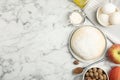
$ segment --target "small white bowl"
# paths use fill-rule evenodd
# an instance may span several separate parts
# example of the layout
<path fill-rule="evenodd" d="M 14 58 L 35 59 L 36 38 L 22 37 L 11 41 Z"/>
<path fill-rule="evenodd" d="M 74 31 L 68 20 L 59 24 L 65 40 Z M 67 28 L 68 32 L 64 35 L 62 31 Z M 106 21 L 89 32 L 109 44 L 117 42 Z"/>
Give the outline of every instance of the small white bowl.
<path fill-rule="evenodd" d="M 108 74 L 103 68 L 99 67 L 90 67 L 86 69 L 83 74 L 82 80 L 85 80 L 85 75 L 88 70 L 92 68 L 98 68 L 103 70 L 107 77 L 107 80 L 109 80 Z"/>
<path fill-rule="evenodd" d="M 100 7 L 97 9 L 96 16 L 97 20 L 99 24 L 105 27 L 112 27 L 115 26 L 109 23 L 109 25 L 104 24 L 99 18 L 99 16 L 102 12 L 102 7 Z M 119 11 L 120 11 L 118 8 L 116 8 L 116 12 Z"/>
<path fill-rule="evenodd" d="M 103 70 L 107 77 L 107 80 L 109 80 L 108 74 L 103 68 L 99 67 L 90 67 L 86 69 L 83 74 L 82 79 L 83 80 L 85 80 L 85 75 L 88 70 L 92 68 L 98 68 Z"/>
<path fill-rule="evenodd" d="M 83 11 L 77 10 L 73 10 L 75 11 L 70 12 L 68 18 L 69 16 L 69 23 L 73 25 L 74 26 L 78 26 L 82 25 L 85 21 L 85 17 L 82 12 Z M 73 12 L 76 12 L 80 14 L 83 19 L 82 19 L 81 23 L 75 24 L 71 23 L 70 16 Z"/>

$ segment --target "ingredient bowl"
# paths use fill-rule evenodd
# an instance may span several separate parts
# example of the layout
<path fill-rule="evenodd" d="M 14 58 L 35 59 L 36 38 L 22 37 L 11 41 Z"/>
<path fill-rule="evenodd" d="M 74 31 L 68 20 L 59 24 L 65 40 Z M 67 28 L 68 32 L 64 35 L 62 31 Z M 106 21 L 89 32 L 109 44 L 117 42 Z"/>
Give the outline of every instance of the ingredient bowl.
<path fill-rule="evenodd" d="M 83 79 L 81 80 L 109 80 L 108 74 L 107 73 L 104 69 L 97 67 L 93 67 L 86 69 L 86 70 L 83 75 Z"/>
<path fill-rule="evenodd" d="M 107 46 L 106 48 L 107 45 L 106 38 L 102 31 L 95 27 L 88 25 L 83 25 L 83 26 L 76 28 L 78 29 L 73 30 L 73 31 L 70 36 L 69 41 L 69 45 L 68 47 L 70 52 L 73 56 L 74 57 L 78 60 L 84 62 L 89 63 L 94 62 L 100 60 L 105 56 L 106 50 Z M 76 35 L 79 37 L 81 37 L 79 36 L 85 37 L 86 40 L 81 42 L 82 41 L 78 41 L 81 39 L 77 40 L 79 39 L 75 39 L 77 38 L 75 34 L 77 31 L 82 29 L 83 30 L 84 27 L 85 29 L 85 31 L 84 31 L 80 31 L 84 33 L 82 34 L 81 33 Z M 103 41 L 102 39 L 103 42 L 100 43 L 98 40 L 102 41 L 100 40 L 101 38 L 100 39 L 98 34 L 97 36 L 93 31 L 91 31 L 91 28 L 97 31 L 99 31 L 97 32 L 101 35 L 99 36 L 102 37 Z M 93 55 L 94 54 L 95 54 L 94 56 L 96 55 L 97 57 L 92 58 L 93 56 L 91 52 L 93 52 L 94 51 Z M 102 48 L 100 51 L 98 46 L 98 48 L 95 47 L 100 45 L 100 47 L 102 47 Z M 89 46 L 88 48 L 80 49 L 87 46 Z M 89 35 L 89 33 L 87 33 L 87 36 L 86 33 L 87 32 L 93 33 Z M 88 41 L 85 41 L 88 39 L 90 38 L 92 38 Z M 84 54 L 83 50 L 86 52 L 88 53 Z M 101 46 L 101 43 L 104 43 L 103 46 Z M 96 46 L 94 46 L 93 44 L 95 43 Z M 85 56 L 84 58 L 81 56 Z M 90 29 L 86 28 L 89 27 Z M 85 32 L 85 35 L 82 35 L 84 34 Z M 95 42 L 96 40 L 98 42 Z M 97 53 L 95 52 L 96 50 L 97 52 Z M 93 38 L 90 37 L 92 36 Z M 79 46 L 80 43 L 80 48 Z M 81 46 L 82 43 L 82 48 Z M 91 59 L 86 59 L 89 58 Z M 92 41 L 91 39 L 92 39 L 93 39 Z M 94 38 L 95 40 L 94 42 Z M 79 55 L 80 53 L 80 57 Z M 91 45 L 93 46 L 90 46 Z"/>

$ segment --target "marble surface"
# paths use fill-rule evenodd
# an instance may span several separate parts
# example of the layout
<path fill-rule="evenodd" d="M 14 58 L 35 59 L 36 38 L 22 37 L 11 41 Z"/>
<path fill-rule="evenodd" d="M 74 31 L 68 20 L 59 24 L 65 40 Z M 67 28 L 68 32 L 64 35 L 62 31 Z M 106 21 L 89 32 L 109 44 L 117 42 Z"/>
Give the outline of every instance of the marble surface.
<path fill-rule="evenodd" d="M 68 42 L 69 34 L 70 34 L 72 30 L 76 28 L 69 24 L 68 17 L 68 15 L 70 12 L 79 8 L 75 5 L 69 0 L 0 0 L 0 80 L 73 80 L 76 76 L 72 74 L 72 69 L 78 66 L 83 66 L 87 65 L 81 62 L 77 66 L 73 64 L 74 59 L 71 55 L 68 49 Z M 103 65 L 106 70 L 110 69 L 111 65 L 109 61 L 105 61 L 100 63 L 97 65 L 102 66 Z M 91 24 L 86 20 L 85 25 L 86 24 Z M 108 40 L 108 48 L 111 44 Z"/>

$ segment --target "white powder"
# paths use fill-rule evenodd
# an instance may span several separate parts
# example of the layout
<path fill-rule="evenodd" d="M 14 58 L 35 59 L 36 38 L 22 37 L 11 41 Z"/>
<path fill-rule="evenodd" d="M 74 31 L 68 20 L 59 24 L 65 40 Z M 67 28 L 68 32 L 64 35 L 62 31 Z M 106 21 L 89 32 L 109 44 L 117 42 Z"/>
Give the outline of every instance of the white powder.
<path fill-rule="evenodd" d="M 71 13 L 70 17 L 69 15 L 70 21 L 71 23 L 77 25 L 75 24 L 80 24 L 83 20 L 83 16 L 79 13 L 78 12 L 74 12 L 72 13 Z"/>
<path fill-rule="evenodd" d="M 75 32 L 74 33 L 71 40 L 71 46 L 73 50 L 74 53 L 78 56 L 85 60 L 95 59 L 100 57 L 102 55 L 105 48 L 105 39 L 101 32 L 97 29 L 92 27 L 86 26 L 87 27 L 83 27 L 79 29 Z"/>

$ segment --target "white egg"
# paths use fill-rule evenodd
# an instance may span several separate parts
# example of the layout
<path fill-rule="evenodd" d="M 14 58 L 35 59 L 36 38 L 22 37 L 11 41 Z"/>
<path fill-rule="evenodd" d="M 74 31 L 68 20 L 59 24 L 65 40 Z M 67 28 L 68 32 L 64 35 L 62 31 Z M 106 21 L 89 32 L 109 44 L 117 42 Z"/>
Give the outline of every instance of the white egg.
<path fill-rule="evenodd" d="M 103 13 L 107 14 L 111 14 L 111 13 L 115 12 L 116 8 L 116 6 L 115 5 L 111 3 L 106 3 L 108 4 L 105 4 L 102 8 Z"/>
<path fill-rule="evenodd" d="M 101 22 L 105 25 L 109 25 L 109 15 L 105 14 L 103 14 L 103 13 L 99 15 L 99 18 Z"/>
<path fill-rule="evenodd" d="M 110 23 L 114 25 L 116 24 L 120 24 L 120 12 L 115 12 L 111 14 L 110 19 Z"/>

